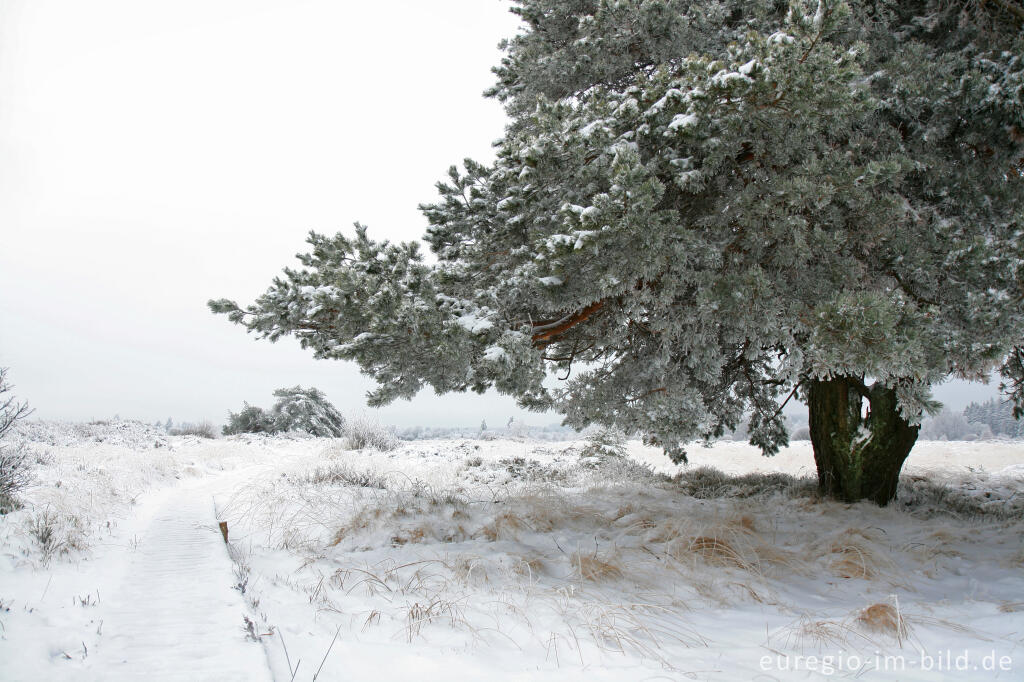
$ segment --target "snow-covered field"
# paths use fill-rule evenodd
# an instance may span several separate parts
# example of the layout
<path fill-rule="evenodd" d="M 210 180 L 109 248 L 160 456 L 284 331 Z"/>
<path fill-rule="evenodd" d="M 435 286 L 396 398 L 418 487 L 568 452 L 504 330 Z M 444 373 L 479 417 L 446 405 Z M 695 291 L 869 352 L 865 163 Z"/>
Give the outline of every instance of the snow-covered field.
<path fill-rule="evenodd" d="M 584 442 L 416 441 L 389 452 L 349 451 L 342 440 L 241 436 L 212 440 L 171 436 L 137 423 L 82 425 L 27 423 L 17 436 L 36 460 L 36 485 L 22 496 L 23 507 L 0 518 L 0 680 L 206 679 L 211 680 L 526 680 L 782 679 L 1017 680 L 1024 670 L 1024 443 L 918 443 L 908 462 L 899 501 L 888 509 L 823 501 L 814 494 L 810 445 L 800 442 L 771 459 L 734 442 L 692 450 L 690 466 L 674 466 L 658 451 L 631 442 L 628 458 L 581 458 Z M 218 521 L 227 522 L 230 544 L 223 543 Z"/>

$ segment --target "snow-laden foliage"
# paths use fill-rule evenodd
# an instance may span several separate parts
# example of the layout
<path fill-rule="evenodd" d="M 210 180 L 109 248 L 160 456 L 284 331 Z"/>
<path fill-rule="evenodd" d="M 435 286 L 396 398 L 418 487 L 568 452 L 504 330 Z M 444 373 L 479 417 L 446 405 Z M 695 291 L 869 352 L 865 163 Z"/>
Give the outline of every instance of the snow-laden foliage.
<path fill-rule="evenodd" d="M 4 438 L 18 422 L 27 417 L 32 412 L 27 403 L 18 402 L 12 394 L 13 387 L 7 380 L 8 369 L 0 367 L 0 438 Z"/>
<path fill-rule="evenodd" d="M 16 495 L 32 482 L 31 462 L 20 446 L 13 446 L 0 442 L 0 516 L 17 507 Z M 4 438 L 18 422 L 32 413 L 27 404 L 17 402 L 11 394 L 13 388 L 7 381 L 7 368 L 0 368 L 0 439 Z"/>
<path fill-rule="evenodd" d="M 293 431 L 301 431 L 317 437 L 341 437 L 345 432 L 345 420 L 339 411 L 330 403 L 322 392 L 315 388 L 305 389 L 298 386 L 291 388 L 284 388 L 273 391 L 278 400 L 269 412 L 246 403 L 239 413 L 229 413 L 228 424 L 222 429 L 225 435 L 244 433 L 275 433 Z"/>
<path fill-rule="evenodd" d="M 964 416 L 969 423 L 988 426 L 993 435 L 1014 438 L 1024 438 L 1024 421 L 1017 420 L 1013 413 L 1013 406 L 1007 401 L 999 401 L 991 399 L 983 403 L 972 402 L 964 411 Z"/>
<path fill-rule="evenodd" d="M 246 402 L 238 414 L 229 412 L 228 422 L 222 429 L 223 435 L 231 435 L 243 433 L 274 433 L 278 431 L 277 426 L 269 413 L 262 408 L 250 405 Z"/>
<path fill-rule="evenodd" d="M 375 419 L 367 415 L 360 415 L 350 420 L 347 425 L 345 431 L 348 447 L 355 450 L 370 449 L 384 452 L 396 449 L 400 442 L 397 436 L 388 428 Z"/>
<path fill-rule="evenodd" d="M 369 401 L 376 406 L 431 386 L 437 392 L 496 389 L 531 409 L 556 409 L 577 429 L 594 422 L 638 433 L 681 460 L 686 440 L 720 436 L 749 414 L 750 441 L 771 454 L 788 441 L 780 405 L 813 381 L 850 376 L 889 391 L 911 424 L 933 407 L 928 386 L 949 376 L 981 378 L 1003 363 L 1024 338 L 1024 164 L 1024 34 L 1004 3 L 854 1 L 518 0 L 515 6 L 527 29 L 508 43 L 491 95 L 504 102 L 512 120 L 490 166 L 468 160 L 439 185 L 440 200 L 424 207 L 435 264 L 426 263 L 416 243 L 376 242 L 358 224 L 354 236 L 310 234 L 311 251 L 244 310 L 229 300 L 212 301 L 210 307 L 266 339 L 293 333 L 316 357 L 354 360 L 380 384 Z"/>
<path fill-rule="evenodd" d="M 275 390 L 273 395 L 278 398 L 272 409 L 272 416 L 280 431 L 303 431 L 314 436 L 325 437 L 339 437 L 345 433 L 345 419 L 341 414 L 327 399 L 325 394 L 315 388 L 304 389 L 299 386 Z"/>
<path fill-rule="evenodd" d="M 589 435 L 580 453 L 581 459 L 587 460 L 591 463 L 598 463 L 613 458 L 621 458 L 625 456 L 628 440 L 628 435 L 613 427 L 597 428 L 593 433 Z"/>

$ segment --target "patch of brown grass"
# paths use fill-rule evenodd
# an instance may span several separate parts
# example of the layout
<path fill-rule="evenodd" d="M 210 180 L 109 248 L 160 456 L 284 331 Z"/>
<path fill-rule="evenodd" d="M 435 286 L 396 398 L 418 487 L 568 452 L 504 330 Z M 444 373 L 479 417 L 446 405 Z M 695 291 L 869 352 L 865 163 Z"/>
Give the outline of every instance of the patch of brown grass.
<path fill-rule="evenodd" d="M 337 529 L 329 546 L 336 546 L 346 538 L 373 526 L 375 526 L 377 521 L 382 517 L 383 513 L 382 509 L 378 508 L 368 509 L 362 510 L 358 513 L 346 524 Z"/>
<path fill-rule="evenodd" d="M 401 530 L 390 538 L 391 546 L 399 546 L 409 544 L 422 543 L 427 536 L 429 528 L 423 525 L 414 528 Z"/>
<path fill-rule="evenodd" d="M 549 532 L 560 526 L 563 520 L 561 514 L 556 510 L 546 508 L 542 506 L 534 506 L 525 512 L 525 518 L 533 530 L 540 532 Z"/>
<path fill-rule="evenodd" d="M 627 507 L 620 508 L 611 522 L 608 526 L 614 526 L 624 533 L 631 535 L 641 535 L 657 527 L 658 523 L 654 519 L 651 513 L 640 510 L 634 510 L 622 513 L 625 509 L 632 509 L 632 505 L 627 505 Z"/>
<path fill-rule="evenodd" d="M 623 574 L 622 569 L 614 563 L 599 558 L 595 555 L 582 554 L 577 552 L 570 557 L 578 578 L 582 581 L 591 581 L 596 582 L 621 578 Z"/>
<path fill-rule="evenodd" d="M 469 536 L 464 526 L 460 524 L 456 524 L 441 535 L 441 541 L 447 543 L 464 542 Z"/>
<path fill-rule="evenodd" d="M 1014 613 L 1024 611 L 1024 602 L 1003 602 L 997 609 L 1002 613 Z"/>
<path fill-rule="evenodd" d="M 897 639 L 903 639 L 907 634 L 907 625 L 901 614 L 892 604 L 882 603 L 875 603 L 861 610 L 855 619 L 858 625 L 871 632 L 889 635 Z"/>
<path fill-rule="evenodd" d="M 634 514 L 638 511 L 637 507 L 630 503 L 618 508 L 611 518 L 615 521 L 617 521 L 628 515 Z"/>
<path fill-rule="evenodd" d="M 874 530 L 851 527 L 838 534 L 827 546 L 827 554 L 834 556 L 829 565 L 830 572 L 841 578 L 870 580 L 879 576 L 883 569 L 894 568 L 869 544 L 878 540 Z"/>
<path fill-rule="evenodd" d="M 670 542 L 677 539 L 691 535 L 693 528 L 691 522 L 670 518 L 655 526 L 645 537 L 646 541 L 655 543 L 664 542 Z"/>
<path fill-rule="evenodd" d="M 484 582 L 490 582 L 486 565 L 480 557 L 473 555 L 460 555 L 453 560 L 448 566 L 456 578 L 460 581 L 466 583 L 475 578 Z"/>
<path fill-rule="evenodd" d="M 713 536 L 701 535 L 690 539 L 687 546 L 687 550 L 701 557 L 710 563 L 733 566 L 739 568 L 748 568 L 749 564 L 744 560 L 734 546 L 722 538 Z"/>
<path fill-rule="evenodd" d="M 480 534 L 489 541 L 495 541 L 499 539 L 514 539 L 518 533 L 525 525 L 522 519 L 516 513 L 509 511 L 504 511 L 496 516 L 492 522 L 487 524 L 480 529 Z"/>
<path fill-rule="evenodd" d="M 804 616 L 796 626 L 792 628 L 789 639 L 793 640 L 797 648 L 801 648 L 807 643 L 812 643 L 819 647 L 829 647 L 847 644 L 851 628 L 840 622 L 823 619 L 814 619 Z"/>
<path fill-rule="evenodd" d="M 515 558 L 518 560 L 512 566 L 512 570 L 515 574 L 523 577 L 534 578 L 545 572 L 545 564 L 539 556 L 534 556 L 522 555 Z"/>
<path fill-rule="evenodd" d="M 876 577 L 877 572 L 870 558 L 870 553 L 861 546 L 856 544 L 839 544 L 833 543 L 828 550 L 837 556 L 830 564 L 829 569 L 839 577 L 847 579 L 863 579 L 868 580 Z"/>

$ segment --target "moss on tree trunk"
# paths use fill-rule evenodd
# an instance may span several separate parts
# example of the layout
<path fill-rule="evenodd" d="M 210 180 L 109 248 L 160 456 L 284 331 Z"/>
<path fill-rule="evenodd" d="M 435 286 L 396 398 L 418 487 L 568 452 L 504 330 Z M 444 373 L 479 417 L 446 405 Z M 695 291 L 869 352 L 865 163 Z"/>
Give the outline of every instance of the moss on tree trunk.
<path fill-rule="evenodd" d="M 893 388 L 876 383 L 869 387 L 859 377 L 839 376 L 825 381 L 813 380 L 809 382 L 807 394 L 810 422 L 809 427 L 818 474 L 819 486 L 822 493 L 847 502 L 853 502 L 866 499 L 883 506 L 895 499 L 899 475 L 903 464 L 917 438 L 920 427 L 909 424 L 898 411 L 896 394 Z M 867 414 L 861 414 L 864 400 L 868 402 Z"/>

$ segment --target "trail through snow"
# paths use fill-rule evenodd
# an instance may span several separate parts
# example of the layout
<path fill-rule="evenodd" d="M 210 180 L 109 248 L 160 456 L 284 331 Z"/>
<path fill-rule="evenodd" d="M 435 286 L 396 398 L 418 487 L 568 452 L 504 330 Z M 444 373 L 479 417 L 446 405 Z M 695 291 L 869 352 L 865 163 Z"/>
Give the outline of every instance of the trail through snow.
<path fill-rule="evenodd" d="M 137 550 L 129 554 L 119 588 L 110 599 L 103 628 L 105 636 L 93 664 L 107 680 L 135 680 L 147 675 L 163 680 L 271 680 L 262 648 L 245 641 L 241 627 L 245 606 L 238 591 L 232 589 L 233 579 L 232 564 L 216 523 L 211 483 L 200 485 L 176 487 L 156 495 L 138 532 Z"/>
<path fill-rule="evenodd" d="M 28 620 L 62 634 L 44 645 L 35 628 L 8 628 L 5 655 L 0 663 L 0 678 L 7 680 L 203 680 L 240 680 L 260 682 L 272 680 L 263 645 L 247 640 L 242 621 L 248 610 L 236 585 L 232 561 L 217 524 L 214 500 L 260 467 L 248 467 L 232 472 L 183 481 L 169 487 L 157 489 L 141 497 L 130 518 L 120 523 L 116 533 L 96 551 L 94 559 L 41 572 L 19 592 L 42 597 L 27 600 Z"/>

